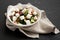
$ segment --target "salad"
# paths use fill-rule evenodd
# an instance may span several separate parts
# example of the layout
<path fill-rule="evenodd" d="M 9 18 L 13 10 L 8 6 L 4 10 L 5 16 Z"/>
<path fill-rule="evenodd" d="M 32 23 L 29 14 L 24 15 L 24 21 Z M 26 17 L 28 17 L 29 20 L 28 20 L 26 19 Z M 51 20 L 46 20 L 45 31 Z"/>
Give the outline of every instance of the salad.
<path fill-rule="evenodd" d="M 30 7 L 31 8 L 25 8 L 19 9 L 16 7 L 17 8 L 12 8 L 10 13 L 12 14 L 10 15 L 9 16 L 12 22 L 16 23 L 16 24 L 29 25 L 37 21 L 38 17 L 38 13 L 37 13 L 35 9 L 34 11 L 34 9 Z"/>

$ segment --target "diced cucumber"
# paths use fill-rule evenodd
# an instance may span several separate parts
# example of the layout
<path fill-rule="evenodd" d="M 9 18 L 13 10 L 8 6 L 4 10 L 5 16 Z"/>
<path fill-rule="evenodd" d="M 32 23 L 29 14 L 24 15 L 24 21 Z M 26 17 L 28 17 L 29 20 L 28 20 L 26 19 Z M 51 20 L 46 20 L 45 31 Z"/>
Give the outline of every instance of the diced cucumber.
<path fill-rule="evenodd" d="M 34 23 L 35 22 L 32 18 L 31 21 L 31 23 Z"/>
<path fill-rule="evenodd" d="M 28 10 L 26 10 L 24 14 L 25 17 L 28 13 Z"/>
<path fill-rule="evenodd" d="M 34 21 L 34 17 L 31 17 L 31 23 L 32 23 L 36 22 Z"/>

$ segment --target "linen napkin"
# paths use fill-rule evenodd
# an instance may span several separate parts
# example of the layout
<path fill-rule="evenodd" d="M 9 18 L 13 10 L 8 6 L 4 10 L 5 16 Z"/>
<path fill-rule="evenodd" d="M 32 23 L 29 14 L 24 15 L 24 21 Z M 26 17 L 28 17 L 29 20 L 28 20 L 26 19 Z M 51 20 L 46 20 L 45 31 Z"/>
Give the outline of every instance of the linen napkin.
<path fill-rule="evenodd" d="M 39 38 L 39 34 L 44 34 L 51 33 L 52 32 L 56 34 L 60 33 L 60 31 L 54 26 L 56 25 L 53 25 L 49 19 L 48 19 L 44 10 L 41 10 L 29 3 L 27 4 L 23 4 L 25 5 L 29 5 L 27 6 L 31 5 L 30 6 L 35 8 L 33 9 L 39 10 L 39 11 L 41 14 L 41 19 L 35 24 L 29 27 L 21 27 L 13 25 L 8 19 L 7 17 L 6 20 L 6 25 L 10 30 L 14 31 L 18 28 L 20 32 L 21 32 L 27 36 L 28 37 L 35 38 Z M 15 6 L 17 6 L 24 5 L 20 3 Z M 7 16 L 7 13 L 5 13 L 5 16 Z M 10 8 L 9 5 L 8 8 Z"/>

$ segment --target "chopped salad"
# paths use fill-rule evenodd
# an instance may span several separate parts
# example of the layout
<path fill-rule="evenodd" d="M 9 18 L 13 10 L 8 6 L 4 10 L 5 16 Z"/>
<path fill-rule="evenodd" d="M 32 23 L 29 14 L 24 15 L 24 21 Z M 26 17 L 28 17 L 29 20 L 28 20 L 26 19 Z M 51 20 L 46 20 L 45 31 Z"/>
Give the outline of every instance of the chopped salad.
<path fill-rule="evenodd" d="M 16 8 L 11 9 L 14 11 L 11 11 L 11 15 L 9 16 L 12 22 L 19 24 L 25 25 L 29 25 L 37 21 L 38 17 L 38 13 L 36 12 L 37 11 L 32 8 L 24 8 L 20 9 Z"/>

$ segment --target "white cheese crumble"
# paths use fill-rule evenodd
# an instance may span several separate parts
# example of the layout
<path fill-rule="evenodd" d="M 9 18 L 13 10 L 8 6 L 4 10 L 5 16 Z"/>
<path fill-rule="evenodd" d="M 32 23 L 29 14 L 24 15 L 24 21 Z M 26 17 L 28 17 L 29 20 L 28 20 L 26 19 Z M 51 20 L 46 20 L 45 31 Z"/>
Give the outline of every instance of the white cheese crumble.
<path fill-rule="evenodd" d="M 13 16 L 13 22 L 15 22 L 17 18 L 16 16 Z"/>
<path fill-rule="evenodd" d="M 26 24 L 29 25 L 31 24 L 29 20 L 25 20 Z"/>
<path fill-rule="evenodd" d="M 34 10 L 33 15 L 37 15 L 37 12 L 35 11 Z"/>
<path fill-rule="evenodd" d="M 34 20 L 37 20 L 37 16 L 36 17 L 35 15 Z"/>
<path fill-rule="evenodd" d="M 20 16 L 20 19 L 23 20 L 24 18 L 24 16 Z"/>
<path fill-rule="evenodd" d="M 17 18 L 18 17 L 21 15 L 18 13 L 15 14 Z"/>
<path fill-rule="evenodd" d="M 32 15 L 28 14 L 26 17 L 29 19 L 30 19 Z"/>

